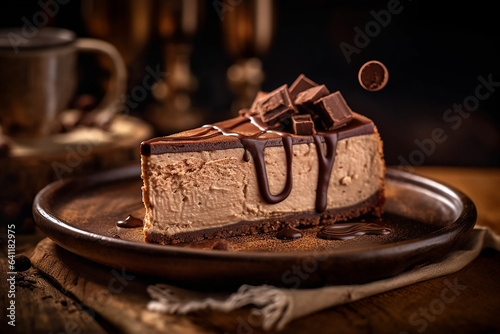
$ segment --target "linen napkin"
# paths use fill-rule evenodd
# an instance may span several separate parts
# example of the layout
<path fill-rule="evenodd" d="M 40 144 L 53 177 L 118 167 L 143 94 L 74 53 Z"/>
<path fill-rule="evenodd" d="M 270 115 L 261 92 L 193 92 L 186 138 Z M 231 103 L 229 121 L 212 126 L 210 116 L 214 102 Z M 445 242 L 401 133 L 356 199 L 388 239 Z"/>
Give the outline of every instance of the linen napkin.
<path fill-rule="evenodd" d="M 172 314 L 185 314 L 201 310 L 210 310 L 228 312 L 249 305 L 253 305 L 251 315 L 259 319 L 258 323 L 264 330 L 281 329 L 288 323 L 293 320 L 324 309 L 358 300 L 384 292 L 456 272 L 460 270 L 473 261 L 485 247 L 500 250 L 500 237 L 488 228 L 482 227 L 476 227 L 459 249 L 450 253 L 440 261 L 410 270 L 394 277 L 357 285 L 346 285 L 328 286 L 312 289 L 288 289 L 265 285 L 257 286 L 243 285 L 233 294 L 197 292 L 188 290 L 165 284 L 157 284 L 148 286 L 148 293 L 152 299 L 147 306 L 148 310 Z"/>

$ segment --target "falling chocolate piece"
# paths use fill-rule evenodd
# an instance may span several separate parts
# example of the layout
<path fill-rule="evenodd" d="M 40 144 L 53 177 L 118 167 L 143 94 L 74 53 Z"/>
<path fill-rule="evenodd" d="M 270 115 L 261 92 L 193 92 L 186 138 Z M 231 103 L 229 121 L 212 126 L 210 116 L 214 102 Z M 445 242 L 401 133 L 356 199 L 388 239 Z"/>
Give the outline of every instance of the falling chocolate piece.
<path fill-rule="evenodd" d="M 308 89 L 319 85 L 317 84 L 308 78 L 303 74 L 300 74 L 294 82 L 290 87 L 289 91 L 291 99 L 294 101 L 298 95 L 300 93 Z"/>
<path fill-rule="evenodd" d="M 293 130 L 294 134 L 299 135 L 311 135 L 315 133 L 315 129 L 313 120 L 312 119 L 311 115 L 307 114 L 303 115 L 296 115 L 292 116 L 292 122 Z"/>
<path fill-rule="evenodd" d="M 358 79 L 360 83 L 363 88 L 369 91 L 376 91 L 380 90 L 385 87 L 388 81 L 388 71 L 384 64 L 378 61 L 369 61 L 362 66 L 359 71 L 358 75 Z"/>
<path fill-rule="evenodd" d="M 304 113 L 308 113 L 312 116 L 313 120 L 317 119 L 319 117 L 314 110 L 314 102 L 321 98 L 326 96 L 330 94 L 329 90 L 327 89 L 325 85 L 320 85 L 308 89 L 299 93 L 295 99 L 294 102 L 300 112 Z"/>
<path fill-rule="evenodd" d="M 256 101 L 256 108 L 260 117 L 262 121 L 270 125 L 289 117 L 290 115 L 297 114 L 298 112 L 289 95 L 287 85 L 284 85 L 269 93 L 265 96 L 261 98 Z"/>
<path fill-rule="evenodd" d="M 353 116 L 352 112 L 343 97 L 339 91 L 331 94 L 320 99 L 313 104 L 318 107 L 316 109 L 326 129 L 331 130 L 337 129 L 346 125 L 352 120 Z"/>

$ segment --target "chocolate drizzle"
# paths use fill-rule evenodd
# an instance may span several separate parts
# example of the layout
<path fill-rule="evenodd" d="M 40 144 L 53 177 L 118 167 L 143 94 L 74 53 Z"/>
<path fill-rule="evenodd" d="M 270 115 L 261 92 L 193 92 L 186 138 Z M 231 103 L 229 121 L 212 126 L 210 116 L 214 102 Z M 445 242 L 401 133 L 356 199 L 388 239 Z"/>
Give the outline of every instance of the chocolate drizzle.
<path fill-rule="evenodd" d="M 258 182 L 260 192 L 265 201 L 271 204 L 279 203 L 287 198 L 291 192 L 293 186 L 292 163 L 293 156 L 292 139 L 290 136 L 283 136 L 282 138 L 287 160 L 287 173 L 286 184 L 282 192 L 276 195 L 271 194 L 268 180 L 264 158 L 264 149 L 266 145 L 266 141 L 264 141 L 252 138 L 245 138 L 241 139 L 242 143 L 247 151 L 253 156 Z"/>
<path fill-rule="evenodd" d="M 374 235 L 383 235 L 388 234 L 392 231 L 388 228 L 377 224 L 371 223 L 335 223 L 337 224 L 329 225 L 324 227 L 318 232 L 317 237 L 328 240 L 345 240 L 352 239 L 358 236 L 369 234 Z"/>
<path fill-rule="evenodd" d="M 316 211 L 320 213 L 325 211 L 327 206 L 327 198 L 329 182 L 335 159 L 336 153 L 337 140 L 338 138 L 337 133 L 323 133 L 322 135 L 314 134 L 313 136 L 317 152 L 319 169 L 318 174 L 318 178 L 316 200 Z M 321 138 L 324 138 L 326 145 L 326 156 L 323 152 Z"/>

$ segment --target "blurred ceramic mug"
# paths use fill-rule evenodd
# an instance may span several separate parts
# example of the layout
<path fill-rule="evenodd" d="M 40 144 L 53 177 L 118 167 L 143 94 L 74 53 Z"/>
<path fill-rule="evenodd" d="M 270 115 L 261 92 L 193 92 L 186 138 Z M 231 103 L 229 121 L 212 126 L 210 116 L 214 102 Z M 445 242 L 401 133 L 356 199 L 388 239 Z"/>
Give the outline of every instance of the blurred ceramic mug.
<path fill-rule="evenodd" d="M 59 28 L 40 28 L 35 36 L 24 36 L 25 32 L 20 28 L 0 29 L 0 123 L 4 133 L 10 136 L 33 137 L 49 135 L 57 116 L 67 108 L 76 91 L 78 82 L 77 71 L 77 52 L 93 52 L 105 54 L 111 59 L 113 66 L 110 79 L 111 84 L 102 100 L 93 112 L 97 116 L 108 117 L 116 112 L 125 92 L 127 72 L 123 61 L 119 53 L 114 46 L 101 40 L 86 38 L 77 38 L 74 32 Z"/>

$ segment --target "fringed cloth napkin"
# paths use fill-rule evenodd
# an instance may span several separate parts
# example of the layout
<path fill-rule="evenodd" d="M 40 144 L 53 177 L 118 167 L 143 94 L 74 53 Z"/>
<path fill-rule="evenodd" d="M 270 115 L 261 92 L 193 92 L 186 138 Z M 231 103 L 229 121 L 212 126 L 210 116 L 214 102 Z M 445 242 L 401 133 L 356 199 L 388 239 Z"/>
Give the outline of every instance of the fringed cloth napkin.
<path fill-rule="evenodd" d="M 474 260 L 484 248 L 492 248 L 500 251 L 500 237 L 487 228 L 479 227 L 473 230 L 467 240 L 461 248 L 452 252 L 439 262 L 434 263 L 405 272 L 395 277 L 358 285 L 329 286 L 312 289 L 285 289 L 267 285 L 257 286 L 243 285 L 235 292 L 231 294 L 216 294 L 191 291 L 168 285 L 162 284 L 148 286 L 148 292 L 152 299 L 147 306 L 149 310 L 172 314 L 185 314 L 201 310 L 210 310 L 228 312 L 249 305 L 253 305 L 252 316 L 260 317 L 260 324 L 264 330 L 276 329 L 280 330 L 288 323 L 293 320 L 324 309 L 358 300 L 381 293 L 459 271 Z"/>

